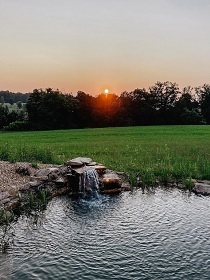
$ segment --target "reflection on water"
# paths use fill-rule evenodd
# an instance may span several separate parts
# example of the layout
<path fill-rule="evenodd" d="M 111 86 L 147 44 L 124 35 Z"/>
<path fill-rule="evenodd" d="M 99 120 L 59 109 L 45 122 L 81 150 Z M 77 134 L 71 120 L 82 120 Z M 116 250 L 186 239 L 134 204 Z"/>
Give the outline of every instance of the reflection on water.
<path fill-rule="evenodd" d="M 200 197 L 176 190 L 166 191 L 159 189 L 154 192 L 144 192 L 138 191 L 131 193 L 123 193 L 117 196 L 102 196 L 97 200 L 72 200 L 68 197 L 56 198 L 51 201 L 43 214 L 26 217 L 21 217 L 13 226 L 15 231 L 14 244 L 7 254 L 1 255 L 0 279 L 112 279 L 168 279 L 210 279 L 210 260 L 209 256 L 210 248 L 209 234 L 210 230 L 210 217 L 209 213 L 210 197 Z"/>

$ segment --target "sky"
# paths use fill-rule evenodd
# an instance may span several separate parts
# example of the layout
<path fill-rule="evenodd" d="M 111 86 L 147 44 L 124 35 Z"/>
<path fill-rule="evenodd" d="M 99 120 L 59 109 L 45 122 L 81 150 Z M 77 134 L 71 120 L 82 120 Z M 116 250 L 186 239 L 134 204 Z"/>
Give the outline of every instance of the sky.
<path fill-rule="evenodd" d="M 210 0 L 31 0 L 0 0 L 0 90 L 9 90 L 15 92 L 30 92 L 36 88 L 50 88 L 59 89 L 63 92 L 76 94 L 80 90 L 92 95 L 98 95 L 107 87 L 111 93 L 120 94 L 124 91 L 131 91 L 137 88 L 147 88 L 154 85 L 158 81 L 166 81 L 175 82 L 182 88 L 186 86 L 201 86 L 205 83 L 210 83 Z"/>

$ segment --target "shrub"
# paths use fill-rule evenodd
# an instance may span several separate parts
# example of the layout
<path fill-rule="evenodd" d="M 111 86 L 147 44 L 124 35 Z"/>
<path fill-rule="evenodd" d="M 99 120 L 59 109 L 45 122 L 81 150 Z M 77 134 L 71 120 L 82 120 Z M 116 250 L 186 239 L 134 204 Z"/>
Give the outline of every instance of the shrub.
<path fill-rule="evenodd" d="M 30 130 L 30 127 L 29 122 L 25 121 L 16 121 L 12 122 L 8 125 L 3 127 L 3 129 L 1 130 L 6 131 L 23 131 Z"/>

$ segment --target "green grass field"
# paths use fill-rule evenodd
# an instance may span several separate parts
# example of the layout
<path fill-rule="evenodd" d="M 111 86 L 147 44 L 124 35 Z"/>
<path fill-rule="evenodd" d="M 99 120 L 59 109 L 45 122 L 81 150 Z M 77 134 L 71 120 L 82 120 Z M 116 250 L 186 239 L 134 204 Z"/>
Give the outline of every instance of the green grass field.
<path fill-rule="evenodd" d="M 146 181 L 157 177 L 164 181 L 171 178 L 180 179 L 187 178 L 210 179 L 210 126 L 154 126 L 152 127 L 136 127 L 114 128 L 90 129 L 29 132 L 5 132 L 0 134 L 0 160 L 4 160 L 13 162 L 20 161 L 51 163 L 62 163 L 69 159 L 79 156 L 91 157 L 95 161 L 101 162 L 111 169 L 127 172 L 132 179 L 140 172 Z"/>

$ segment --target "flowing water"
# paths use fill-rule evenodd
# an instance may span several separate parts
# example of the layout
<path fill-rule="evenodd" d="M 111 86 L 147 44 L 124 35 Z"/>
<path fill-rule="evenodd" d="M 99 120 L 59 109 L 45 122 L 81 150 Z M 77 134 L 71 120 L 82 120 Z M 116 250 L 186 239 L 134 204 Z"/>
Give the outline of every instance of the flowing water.
<path fill-rule="evenodd" d="M 22 217 L 13 225 L 12 237 L 13 241 L 7 253 L 0 255 L 0 279 L 49 279 L 92 279 L 118 279 L 122 280 L 137 279 L 157 279 L 166 280 L 175 279 L 179 280 L 194 279 L 210 279 L 210 197 L 202 197 L 176 190 L 166 190 L 158 189 L 153 192 L 149 191 L 144 194 L 139 190 L 132 193 L 128 192 L 115 196 L 101 196 L 95 200 L 73 200 L 68 197 L 54 198 L 49 204 L 45 212 L 38 216 Z"/>
<path fill-rule="evenodd" d="M 99 177 L 97 171 L 94 169 L 88 169 L 90 170 L 86 170 L 80 177 L 79 184 L 79 191 L 85 199 L 85 197 L 92 197 L 98 199 L 99 197 L 98 193 L 99 187 Z"/>

